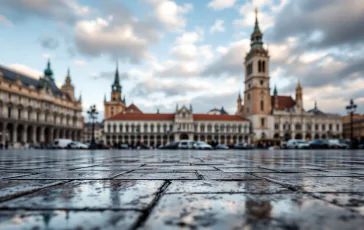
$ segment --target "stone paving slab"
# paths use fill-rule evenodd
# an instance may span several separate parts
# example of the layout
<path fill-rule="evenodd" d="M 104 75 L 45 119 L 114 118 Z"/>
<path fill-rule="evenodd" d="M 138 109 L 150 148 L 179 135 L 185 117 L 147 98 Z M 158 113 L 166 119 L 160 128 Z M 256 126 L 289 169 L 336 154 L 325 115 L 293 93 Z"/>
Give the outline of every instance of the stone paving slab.
<path fill-rule="evenodd" d="M 131 211 L 104 211 L 100 212 L 80 211 L 51 210 L 47 211 L 0 211 L 0 226 L 2 230 L 27 229 L 32 229 L 36 230 L 45 229 L 49 230 L 54 229 L 74 230 L 91 229 L 101 229 L 105 230 L 122 229 L 131 229 L 140 216 L 141 212 Z"/>
<path fill-rule="evenodd" d="M 361 229 L 364 223 L 364 219 L 359 215 L 348 210 L 308 196 L 292 194 L 268 195 L 226 194 L 172 194 L 163 196 L 156 207 L 153 210 L 142 229 L 247 229 L 336 229 L 340 230 L 345 229 Z"/>
<path fill-rule="evenodd" d="M 198 179 L 197 174 L 195 173 L 179 173 L 181 172 L 175 173 L 176 172 L 168 173 L 138 173 L 130 172 L 132 173 L 127 173 L 122 175 L 115 178 L 113 179 L 126 179 L 145 180 L 193 180 Z"/>
<path fill-rule="evenodd" d="M 8 199 L 14 197 L 34 191 L 51 186 L 60 184 L 65 182 L 67 181 L 45 180 L 29 180 L 25 181 L 17 180 L 0 180 L 0 201 L 3 201 Z"/>
<path fill-rule="evenodd" d="M 320 198 L 331 203 L 339 205 L 343 207 L 349 208 L 358 212 L 362 215 L 364 216 L 364 192 L 362 193 L 315 193 L 315 196 Z"/>
<path fill-rule="evenodd" d="M 200 173 L 205 179 L 210 180 L 258 180 L 259 178 L 253 176 L 247 173 L 229 173 L 221 171 L 201 171 Z"/>
<path fill-rule="evenodd" d="M 35 173 L 31 173 L 17 172 L 1 171 L 0 172 L 0 179 L 5 179 L 17 177 L 26 176 L 34 174 Z"/>
<path fill-rule="evenodd" d="M 237 172 L 244 173 L 254 173 L 259 172 L 257 173 L 264 172 L 276 172 L 273 170 L 261 168 L 255 167 L 257 168 L 251 167 L 247 168 L 239 167 L 215 167 L 218 169 L 224 172 L 233 172 L 233 173 Z"/>
<path fill-rule="evenodd" d="M 293 192 L 283 186 L 264 180 L 259 180 L 237 181 L 224 181 L 202 180 L 197 181 L 173 181 L 165 192 L 168 193 L 254 193 L 270 193 L 289 192 Z"/>
<path fill-rule="evenodd" d="M 81 179 L 85 180 L 96 179 L 110 179 L 127 171 L 97 171 L 99 172 L 94 171 L 88 172 L 90 171 L 84 172 L 86 171 L 62 171 L 50 172 L 51 170 L 50 171 L 41 173 L 39 174 L 29 176 L 25 176 L 13 178 L 13 179 L 28 180 L 40 180 L 57 179 L 61 180 L 68 179 L 77 180 Z"/>
<path fill-rule="evenodd" d="M 260 177 L 275 181 L 275 182 L 290 185 L 299 190 L 310 192 L 363 192 L 364 190 L 364 178 L 356 177 L 330 177 L 310 176 L 300 173 L 255 173 L 252 175 L 256 175 Z"/>
<path fill-rule="evenodd" d="M 152 202 L 154 195 L 158 192 L 160 187 L 164 184 L 164 181 L 135 181 L 113 180 L 106 180 L 102 181 L 74 181 L 35 192 L 7 202 L 0 203 L 0 208 L 9 208 L 44 209 L 78 209 L 82 210 L 85 209 L 89 210 L 96 209 L 144 209 Z"/>

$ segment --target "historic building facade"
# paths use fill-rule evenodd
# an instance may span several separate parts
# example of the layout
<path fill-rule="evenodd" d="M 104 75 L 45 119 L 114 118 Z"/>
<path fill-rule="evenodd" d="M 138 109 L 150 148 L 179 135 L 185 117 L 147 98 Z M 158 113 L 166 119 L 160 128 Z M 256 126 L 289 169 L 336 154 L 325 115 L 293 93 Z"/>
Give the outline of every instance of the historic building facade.
<path fill-rule="evenodd" d="M 35 79 L 2 66 L 0 66 L 0 119 L 1 147 L 17 148 L 26 143 L 49 143 L 55 138 L 69 138 L 75 140 L 81 140 L 82 123 L 82 98 L 76 99 L 74 93 L 74 87 L 71 82 L 70 72 L 68 71 L 64 85 L 59 90 L 54 81 L 52 68 L 49 60 L 47 66 L 44 72 L 44 76 L 39 79 Z"/>
<path fill-rule="evenodd" d="M 334 114 L 328 114 L 321 111 L 317 108 L 316 102 L 314 108 L 305 112 L 303 104 L 303 90 L 299 81 L 297 85 L 295 101 L 291 96 L 286 96 L 278 95 L 276 87 L 272 96 L 270 92 L 269 59 L 270 58 L 268 50 L 263 47 L 263 35 L 259 27 L 257 10 L 254 30 L 251 36 L 251 48 L 245 58 L 245 78 L 244 83 L 245 87 L 244 98 L 244 103 L 239 92 L 237 103 L 237 115 L 243 116 L 252 121 L 253 136 L 255 141 L 267 140 L 278 141 L 284 139 L 304 139 L 308 140 L 313 139 L 342 138 L 342 127 L 341 116 Z"/>
<path fill-rule="evenodd" d="M 104 127 L 105 143 L 110 144 L 126 143 L 131 144 L 143 143 L 152 146 L 157 146 L 174 141 L 185 139 L 208 142 L 214 140 L 224 144 L 243 142 L 250 142 L 250 121 L 240 116 L 223 114 L 194 114 L 191 106 L 188 108 L 184 106 L 181 108 L 176 107 L 175 113 L 166 114 L 156 113 L 144 113 L 133 104 L 127 107 L 125 111 L 120 113 L 105 120 Z"/>
<path fill-rule="evenodd" d="M 359 140 L 361 144 L 363 141 L 364 143 L 364 115 L 358 114 L 353 114 L 353 137 Z M 342 118 L 343 126 L 343 138 L 346 139 L 350 139 L 351 137 L 351 117 L 352 116 L 348 115 Z"/>
<path fill-rule="evenodd" d="M 84 124 L 81 141 L 84 143 L 91 142 L 92 138 L 92 123 L 84 123 Z M 96 122 L 94 126 L 94 132 L 95 142 L 98 143 L 102 142 L 103 140 L 103 133 L 104 129 L 103 127 L 103 123 Z"/>
<path fill-rule="evenodd" d="M 125 110 L 126 106 L 125 95 L 122 100 L 122 87 L 120 83 L 118 68 L 118 65 L 116 68 L 114 82 L 111 87 L 111 96 L 109 101 L 107 101 L 106 96 L 105 94 L 104 103 L 104 119 L 107 119 Z"/>

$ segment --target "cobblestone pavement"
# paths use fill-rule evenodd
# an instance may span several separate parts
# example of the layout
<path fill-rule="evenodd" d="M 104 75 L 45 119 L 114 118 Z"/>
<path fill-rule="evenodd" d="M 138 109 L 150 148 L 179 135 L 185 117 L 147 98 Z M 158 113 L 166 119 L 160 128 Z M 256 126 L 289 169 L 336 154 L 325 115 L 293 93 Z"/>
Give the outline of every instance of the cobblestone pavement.
<path fill-rule="evenodd" d="M 308 151 L 262 151 L 258 150 L 246 151 L 163 151 L 159 150 L 141 151 L 87 151 L 42 150 L 38 151 L 0 151 L 0 229 L 190 229 L 364 229 L 364 151 Z"/>

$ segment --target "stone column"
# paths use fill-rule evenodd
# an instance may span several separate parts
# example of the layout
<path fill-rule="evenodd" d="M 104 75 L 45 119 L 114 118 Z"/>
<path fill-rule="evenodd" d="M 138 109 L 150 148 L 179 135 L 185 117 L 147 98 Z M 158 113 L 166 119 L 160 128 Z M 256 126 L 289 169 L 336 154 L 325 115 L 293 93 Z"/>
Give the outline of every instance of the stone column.
<path fill-rule="evenodd" d="M 17 142 L 17 126 L 18 126 L 15 122 L 13 125 L 13 135 L 12 139 L 13 143 L 13 148 Z"/>
<path fill-rule="evenodd" d="M 44 132 L 45 128 L 46 127 L 41 127 L 40 130 L 40 142 L 44 142 L 45 140 Z"/>
<path fill-rule="evenodd" d="M 22 141 L 25 143 L 27 143 L 28 139 L 27 141 L 27 133 L 28 125 L 25 125 L 23 126 L 24 128 L 22 136 L 23 134 L 22 139 Z"/>
<path fill-rule="evenodd" d="M 32 132 L 31 139 L 33 143 L 37 143 L 37 138 L 36 135 L 37 137 L 36 133 L 37 127 L 35 126 L 32 127 Z"/>
<path fill-rule="evenodd" d="M 5 148 L 6 136 L 6 130 L 7 132 L 6 128 L 7 124 L 8 123 L 4 122 L 2 124 L 2 136 L 1 140 L 2 148 Z"/>

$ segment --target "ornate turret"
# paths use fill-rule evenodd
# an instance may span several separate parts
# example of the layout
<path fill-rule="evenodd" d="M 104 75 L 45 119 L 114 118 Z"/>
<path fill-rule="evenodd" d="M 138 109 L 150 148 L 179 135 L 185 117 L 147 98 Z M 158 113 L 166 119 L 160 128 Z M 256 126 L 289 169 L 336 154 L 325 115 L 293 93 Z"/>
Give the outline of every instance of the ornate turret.
<path fill-rule="evenodd" d="M 296 104 L 299 108 L 303 109 L 302 91 L 302 89 L 299 79 L 298 82 L 296 89 Z"/>
<path fill-rule="evenodd" d="M 263 49 L 263 43 L 262 39 L 263 35 L 260 30 L 259 26 L 258 17 L 258 11 L 256 8 L 255 13 L 256 17 L 255 20 L 255 24 L 253 33 L 251 35 L 251 49 Z"/>
<path fill-rule="evenodd" d="M 279 105 L 277 88 L 275 84 L 273 95 L 273 107 L 276 109 L 278 109 Z"/>
<path fill-rule="evenodd" d="M 235 114 L 240 114 L 242 111 L 242 98 L 240 93 L 240 89 L 239 92 L 237 102 L 237 113 Z"/>
<path fill-rule="evenodd" d="M 68 68 L 66 77 L 64 85 L 62 85 L 61 90 L 64 94 L 68 95 L 68 96 L 72 101 L 76 101 L 74 90 L 74 86 L 71 83 L 70 69 Z"/>
<path fill-rule="evenodd" d="M 118 65 L 117 63 L 116 68 L 115 75 L 113 84 L 112 85 L 112 93 L 111 97 L 112 101 L 122 101 L 121 99 L 121 95 L 122 87 L 121 87 L 119 79 Z"/>
<path fill-rule="evenodd" d="M 47 67 L 44 71 L 44 76 L 53 81 L 54 80 L 53 77 L 53 72 L 51 68 L 50 60 L 48 58 Z"/>

